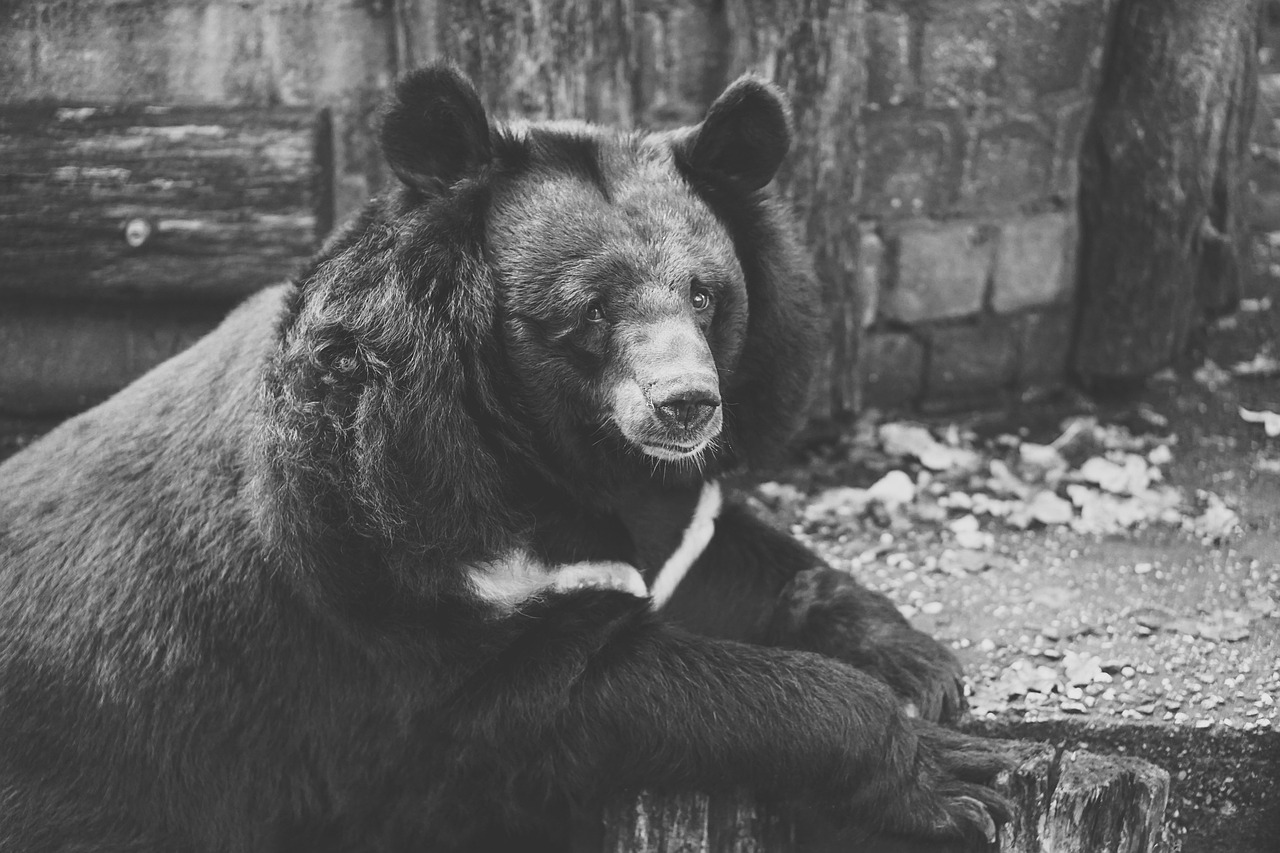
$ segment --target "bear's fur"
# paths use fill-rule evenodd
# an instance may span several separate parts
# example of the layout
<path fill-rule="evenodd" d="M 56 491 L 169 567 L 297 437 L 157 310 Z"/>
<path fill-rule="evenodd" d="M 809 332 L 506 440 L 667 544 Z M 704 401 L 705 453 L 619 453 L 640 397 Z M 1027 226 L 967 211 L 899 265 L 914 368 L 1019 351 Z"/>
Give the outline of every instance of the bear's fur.
<path fill-rule="evenodd" d="M 789 221 L 767 188 L 789 144 L 789 115 L 776 90 L 750 77 L 733 84 L 695 128 L 646 136 L 569 123 L 493 125 L 468 82 L 440 66 L 402 80 L 383 120 L 382 147 L 399 183 L 332 239 L 297 282 L 253 296 L 210 335 L 95 409 L 73 418 L 0 468 L 0 850 L 171 851 L 527 850 L 530 836 L 556 837 L 568 808 L 626 789 L 752 788 L 819 801 L 893 832 L 933 838 L 989 835 L 1004 806 L 985 784 L 1006 761 L 998 746 L 938 728 L 962 709 L 953 657 L 905 623 L 891 605 L 757 519 L 715 479 L 773 454 L 802 419 L 814 337 L 815 288 Z M 641 594 L 662 575 L 661 611 Z"/>

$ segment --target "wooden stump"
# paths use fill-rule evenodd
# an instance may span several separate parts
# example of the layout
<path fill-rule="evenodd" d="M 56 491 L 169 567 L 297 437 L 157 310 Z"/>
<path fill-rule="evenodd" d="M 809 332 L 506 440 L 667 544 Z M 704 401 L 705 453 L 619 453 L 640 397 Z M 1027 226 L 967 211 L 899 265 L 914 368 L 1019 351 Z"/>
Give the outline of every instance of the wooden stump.
<path fill-rule="evenodd" d="M 1049 745 L 1024 743 L 1019 766 L 998 783 L 1015 807 L 1014 819 L 1001 830 L 999 850 L 1004 853 L 1151 853 L 1158 849 L 1170 781 L 1167 772 L 1140 759 L 1107 757 L 1081 752 L 1062 752 Z M 763 804 L 747 793 L 659 795 L 644 793 L 612 803 L 603 813 L 603 832 L 583 832 L 575 844 L 574 853 L 855 853 L 965 853 L 963 845 L 937 844 L 880 836 L 858 828 L 837 832 L 823 828 L 813 815 L 804 815 L 801 811 Z"/>
<path fill-rule="evenodd" d="M 1080 273 L 1081 313 L 1073 367 L 1087 387 L 1138 381 L 1180 356 L 1205 318 L 1234 305 L 1247 261 L 1247 228 L 1242 220 L 1243 172 L 1255 98 L 1259 0 L 1123 0 L 1117 11 L 1099 102 L 1082 163 L 1081 206 L 1083 237 Z"/>

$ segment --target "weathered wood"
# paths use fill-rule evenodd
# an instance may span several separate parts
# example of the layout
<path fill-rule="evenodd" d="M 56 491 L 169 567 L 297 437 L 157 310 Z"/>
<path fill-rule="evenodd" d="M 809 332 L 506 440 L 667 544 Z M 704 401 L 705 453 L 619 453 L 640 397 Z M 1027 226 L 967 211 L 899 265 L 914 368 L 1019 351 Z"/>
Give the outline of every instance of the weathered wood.
<path fill-rule="evenodd" d="M 606 808 L 603 819 L 603 834 L 589 832 L 575 842 L 574 853 L 710 853 L 790 853 L 797 849 L 794 828 L 780 810 L 763 805 L 746 793 L 730 793 L 665 796 L 644 793 L 614 803 Z"/>
<path fill-rule="evenodd" d="M 1178 357 L 1208 314 L 1223 309 L 1238 296 L 1246 236 L 1241 214 L 1242 168 L 1252 116 L 1259 8 L 1257 0 L 1123 0 L 1117 11 L 1099 102 L 1082 165 L 1081 206 L 1083 237 L 1081 264 L 1081 315 L 1073 367 L 1086 384 L 1124 383 L 1143 378 Z"/>
<path fill-rule="evenodd" d="M 857 408 L 858 382 L 855 366 L 865 304 L 870 300 L 862 291 L 876 282 L 863 282 L 859 269 L 860 234 L 856 202 L 859 196 L 863 104 L 866 8 L 863 0 L 729 0 L 725 4 L 730 45 L 730 76 L 749 70 L 765 75 L 787 91 L 793 102 L 795 131 L 793 148 L 779 181 L 800 216 L 824 291 L 824 312 L 829 321 L 823 364 L 814 382 L 816 393 L 812 414 L 819 419 L 847 414 Z"/>
<path fill-rule="evenodd" d="M 637 94 L 638 124 L 649 129 L 660 129 L 698 123 L 729 80 L 730 44 L 724 6 L 712 0 L 644 0 L 636 4 L 636 21 L 633 34 L 636 56 L 634 88 Z"/>
<path fill-rule="evenodd" d="M 1016 808 L 1014 820 L 1000 831 L 1000 853 L 1153 853 L 1157 850 L 1169 789 L 1169 774 L 1140 759 L 1106 757 L 1080 752 L 1062 752 L 1043 744 L 1021 743 L 1019 766 L 997 783 Z M 584 834 L 573 853 L 683 853 L 687 851 L 754 853 L 965 853 L 964 845 L 929 843 L 885 836 L 861 826 L 835 833 L 802 811 L 764 805 L 748 794 L 694 794 L 663 796 L 647 793 L 613 803 L 605 810 L 603 844 L 598 835 Z"/>
<path fill-rule="evenodd" d="M 1162 819 L 1169 794 L 1169 777 L 1166 772 L 1144 761 L 1133 758 L 1105 758 L 1087 753 L 1074 751 L 1063 754 L 1059 764 L 1059 776 L 1041 834 L 1041 846 L 1032 850 L 1048 849 L 1060 853 L 1136 853 L 1153 850 L 1161 834 Z"/>
<path fill-rule="evenodd" d="M 442 57 L 458 64 L 476 84 L 487 107 L 500 117 L 538 119 L 582 119 L 630 128 L 635 122 L 635 59 L 631 34 L 634 23 L 631 4 L 608 0 L 504 0 L 500 2 L 473 2 L 469 0 L 439 0 L 433 13 L 434 31 L 419 36 L 429 41 L 418 50 L 426 58 Z"/>
<path fill-rule="evenodd" d="M 0 103 L 23 103 L 34 99 L 110 103 L 194 104 L 272 108 L 310 106 L 330 109 L 333 128 L 333 197 L 338 220 L 344 219 L 382 185 L 384 174 L 371 129 L 372 118 L 392 77 L 406 67 L 397 63 L 392 35 L 395 13 L 403 2 L 352 2 L 348 0 L 149 0 L 143 3 L 114 0 L 13 0 L 0 4 Z"/>
<path fill-rule="evenodd" d="M 316 173 L 317 124 L 315 111 L 307 109 L 249 109 L 31 105 L 0 107 L 0 295 L 29 294 L 52 298 L 171 298 L 229 301 L 285 277 L 317 247 L 317 221 L 332 221 L 331 211 L 317 211 L 315 185 L 330 179 Z"/>

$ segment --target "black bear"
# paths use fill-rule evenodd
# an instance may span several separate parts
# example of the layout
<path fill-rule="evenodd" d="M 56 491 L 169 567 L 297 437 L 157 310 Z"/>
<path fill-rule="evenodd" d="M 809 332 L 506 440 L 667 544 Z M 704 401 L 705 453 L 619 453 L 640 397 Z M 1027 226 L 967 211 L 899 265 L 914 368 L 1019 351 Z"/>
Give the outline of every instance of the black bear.
<path fill-rule="evenodd" d="M 745 787 L 817 801 L 893 833 L 936 839 L 989 837 L 1005 806 L 987 785 L 1007 761 L 1000 745 L 950 732 L 931 722 L 962 710 L 954 659 L 908 625 L 886 599 L 859 586 L 720 492 L 720 475 L 772 454 L 802 418 L 813 346 L 814 285 L 790 223 L 767 189 L 791 141 L 788 108 L 771 85 L 749 77 L 732 84 L 697 126 L 661 134 L 621 133 L 577 123 L 493 124 L 466 79 L 436 66 L 401 80 L 382 121 L 381 146 L 398 183 L 335 236 L 295 282 L 253 296 L 209 336 L 98 407 L 70 420 L 0 468 L 0 849 L 31 851 L 423 851 L 529 849 L 533 838 L 554 841 L 569 808 L 622 790 Z"/>

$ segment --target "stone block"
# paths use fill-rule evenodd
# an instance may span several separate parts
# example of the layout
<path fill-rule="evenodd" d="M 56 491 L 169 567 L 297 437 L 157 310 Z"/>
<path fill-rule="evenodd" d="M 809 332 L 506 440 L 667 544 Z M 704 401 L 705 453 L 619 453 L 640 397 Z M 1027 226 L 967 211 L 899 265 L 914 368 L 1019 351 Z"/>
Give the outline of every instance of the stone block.
<path fill-rule="evenodd" d="M 977 0 L 977 2 L 934 4 L 936 13 L 925 23 L 921 47 L 921 84 L 924 102 L 927 106 L 952 108 L 981 106 L 1003 97 L 1007 88 L 1001 66 L 1001 53 L 1013 38 L 1013 21 L 1019 4 L 1005 0 Z"/>
<path fill-rule="evenodd" d="M 1089 98 L 1082 98 L 1060 106 L 1055 112 L 1053 118 L 1056 126 L 1055 135 L 1055 151 L 1051 189 L 1053 199 L 1063 204 L 1074 207 L 1078 202 L 1080 181 L 1080 163 L 1085 137 L 1093 111 L 1094 101 Z"/>
<path fill-rule="evenodd" d="M 885 218 L 919 217 L 943 210 L 951 206 L 958 190 L 960 157 L 963 141 L 957 125 L 939 118 L 896 110 L 894 114 L 866 115 L 866 144 L 859 211 L 861 215 Z"/>
<path fill-rule="evenodd" d="M 1065 383 L 1074 331 L 1074 313 L 1068 306 L 1025 313 L 1014 320 L 1018 352 L 1015 384 L 1020 391 L 1057 388 Z"/>
<path fill-rule="evenodd" d="M 873 10 L 866 13 L 866 30 L 867 50 L 866 71 L 867 101 L 871 109 L 897 106 L 912 98 L 917 88 L 911 65 L 912 20 L 906 13 L 896 10 Z"/>
<path fill-rule="evenodd" d="M 1113 0 L 1029 0 L 1017 4 L 1014 20 L 1014 36 L 1007 44 L 1002 60 L 1002 69 L 1011 87 L 1030 98 L 1085 88 L 1100 66 L 1108 15 Z"/>
<path fill-rule="evenodd" d="M 73 413 L 103 400 L 147 370 L 190 345 L 218 322 L 220 312 L 198 309 L 112 305 L 72 307 L 63 303 L 25 303 L 0 305 L 0 413 L 29 416 Z"/>
<path fill-rule="evenodd" d="M 921 50 L 921 83 L 924 104 L 943 107 L 980 107 L 995 102 L 1026 107 L 1046 95 L 1090 88 L 1100 66 L 1109 9 L 1114 0 L 978 0 L 965 3 L 934 4 L 933 14 L 924 26 Z"/>
<path fill-rule="evenodd" d="M 985 317 L 976 321 L 959 324 L 938 324 L 925 330 L 929 351 L 924 397 L 929 409 L 936 411 L 981 407 L 1004 397 L 1012 386 L 1017 372 L 1018 339 L 1011 324 L 1002 318 Z"/>
<path fill-rule="evenodd" d="M 965 170 L 965 178 L 962 184 L 959 210 L 969 213 L 991 213 L 1025 211 L 1044 206 L 1053 196 L 1054 140 L 1038 123 L 1016 120 L 987 128 L 979 132 Z"/>
<path fill-rule="evenodd" d="M 891 245 L 896 257 L 896 274 L 881 299 L 881 315 L 887 318 L 906 323 L 961 317 L 976 313 L 982 309 L 992 268 L 996 233 L 992 226 L 970 221 L 957 221 L 945 223 L 914 222 L 904 227 L 893 236 Z"/>
<path fill-rule="evenodd" d="M 1077 239 L 1077 227 L 1075 213 L 1055 212 L 1009 221 L 1003 225 L 996 254 L 992 306 L 997 313 L 1005 313 L 1062 302 L 1073 293 Z"/>
<path fill-rule="evenodd" d="M 876 223 L 862 221 L 859 225 L 860 239 L 858 259 L 859 272 L 858 276 L 859 300 L 861 311 L 860 324 L 863 329 L 870 327 L 877 319 L 879 308 L 879 298 L 884 285 L 887 269 L 886 247 L 878 232 Z"/>
<path fill-rule="evenodd" d="M 858 371 L 861 387 L 861 404 L 863 408 L 871 407 L 890 410 L 899 410 L 912 407 L 921 395 L 924 379 L 924 348 L 920 341 L 908 333 L 883 331 L 866 334 L 860 344 Z"/>

